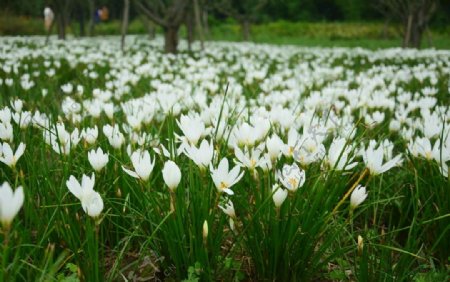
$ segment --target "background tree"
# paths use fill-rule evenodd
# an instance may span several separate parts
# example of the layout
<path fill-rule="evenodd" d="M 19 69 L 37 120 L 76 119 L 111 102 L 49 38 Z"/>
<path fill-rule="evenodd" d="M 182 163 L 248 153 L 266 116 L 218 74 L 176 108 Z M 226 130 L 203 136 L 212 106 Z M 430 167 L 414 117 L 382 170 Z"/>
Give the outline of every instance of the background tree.
<path fill-rule="evenodd" d="M 420 48 L 424 32 L 427 30 L 430 20 L 435 13 L 439 4 L 439 0 L 379 0 L 379 10 L 388 17 L 400 20 L 402 24 L 403 48 L 409 47 Z"/>
<path fill-rule="evenodd" d="M 147 32 L 148 36 L 150 40 L 154 39 L 156 36 L 156 31 L 155 24 L 151 21 L 144 15 L 140 15 L 139 17 L 141 20 Z"/>
<path fill-rule="evenodd" d="M 165 52 L 170 53 L 176 53 L 179 39 L 179 30 L 185 19 L 185 17 L 190 0 L 134 0 L 139 11 L 146 16 L 152 21 L 163 28 L 165 41 Z"/>
<path fill-rule="evenodd" d="M 88 36 L 93 36 L 94 32 L 95 22 L 95 0 L 87 0 L 88 4 L 88 12 L 89 16 L 88 29 Z"/>
<path fill-rule="evenodd" d="M 201 43 L 201 48 L 203 51 L 204 47 L 204 44 L 205 38 L 202 20 L 203 11 L 202 6 L 203 8 L 204 4 L 202 0 L 193 0 L 193 8 L 194 12 L 195 20 L 196 31 L 198 35 L 198 37 Z"/>
<path fill-rule="evenodd" d="M 124 51 L 125 43 L 125 37 L 128 29 L 129 19 L 130 0 L 124 0 L 123 15 L 121 31 L 121 50 Z"/>
<path fill-rule="evenodd" d="M 184 24 L 186 28 L 186 37 L 188 45 L 188 50 L 191 51 L 192 49 L 192 44 L 194 40 L 195 27 L 194 14 L 194 10 L 192 6 L 193 5 L 188 5 L 185 15 Z"/>
<path fill-rule="evenodd" d="M 72 6 L 72 0 L 55 0 L 51 1 L 51 6 L 54 7 L 55 19 L 55 23 L 57 28 L 58 38 L 64 40 L 66 37 L 66 29 L 69 24 L 70 18 L 70 14 Z"/>
<path fill-rule="evenodd" d="M 250 38 L 250 33 L 251 23 L 253 23 L 258 19 L 259 13 L 263 7 L 267 4 L 267 0 L 218 0 L 215 5 L 218 10 L 228 16 L 233 18 L 238 21 L 241 27 L 243 38 L 247 42 Z"/>

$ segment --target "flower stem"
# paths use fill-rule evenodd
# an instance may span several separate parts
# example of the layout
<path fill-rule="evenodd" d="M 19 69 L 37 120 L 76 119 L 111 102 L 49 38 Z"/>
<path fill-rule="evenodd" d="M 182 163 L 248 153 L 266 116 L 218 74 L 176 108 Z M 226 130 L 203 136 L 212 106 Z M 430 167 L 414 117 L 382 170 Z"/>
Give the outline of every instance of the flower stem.
<path fill-rule="evenodd" d="M 346 193 L 344 196 L 332 211 L 331 215 L 334 215 L 337 211 L 339 208 L 351 194 L 353 191 L 367 174 L 370 171 L 366 168 L 362 173 L 355 183 L 352 186 Z"/>
<path fill-rule="evenodd" d="M 9 254 L 9 236 L 10 230 L 9 226 L 8 226 L 4 228 L 4 236 L 3 247 L 2 266 L 2 277 L 1 275 L 2 281 L 8 281 L 7 276 L 7 266 Z"/>

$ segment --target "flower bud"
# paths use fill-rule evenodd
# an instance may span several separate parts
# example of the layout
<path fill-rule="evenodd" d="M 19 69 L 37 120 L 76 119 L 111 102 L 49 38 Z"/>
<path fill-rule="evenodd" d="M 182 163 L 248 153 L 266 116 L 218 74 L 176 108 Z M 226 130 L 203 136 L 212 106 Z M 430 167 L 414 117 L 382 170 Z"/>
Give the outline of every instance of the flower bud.
<path fill-rule="evenodd" d="M 165 164 L 163 169 L 162 172 L 164 181 L 171 191 L 175 190 L 179 184 L 181 179 L 181 172 L 179 168 L 176 164 L 176 163 L 170 160 L 168 160 Z"/>
<path fill-rule="evenodd" d="M 203 224 L 203 239 L 205 243 L 208 236 L 208 223 L 206 219 Z"/>
<path fill-rule="evenodd" d="M 363 236 L 358 235 L 358 240 L 357 245 L 358 255 L 360 255 L 361 256 L 363 251 L 364 245 L 364 241 L 362 237 Z"/>
<path fill-rule="evenodd" d="M 360 185 L 358 185 L 353 191 L 350 198 L 350 208 L 353 210 L 361 204 L 366 198 L 367 197 L 366 188 Z"/>
<path fill-rule="evenodd" d="M 282 205 L 286 198 L 288 194 L 288 191 L 281 188 L 278 184 L 274 184 L 273 188 L 272 189 L 274 192 L 272 197 L 275 205 L 278 208 Z"/>

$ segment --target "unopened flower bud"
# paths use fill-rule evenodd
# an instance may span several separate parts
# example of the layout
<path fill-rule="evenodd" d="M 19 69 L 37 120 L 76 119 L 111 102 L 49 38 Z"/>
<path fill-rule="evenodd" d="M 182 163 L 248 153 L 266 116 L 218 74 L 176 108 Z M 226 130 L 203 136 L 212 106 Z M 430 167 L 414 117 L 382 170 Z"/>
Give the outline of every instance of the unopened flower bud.
<path fill-rule="evenodd" d="M 206 219 L 203 224 L 203 239 L 205 243 L 208 236 L 208 223 Z"/>
<path fill-rule="evenodd" d="M 358 240 L 357 245 L 358 255 L 360 255 L 361 256 L 363 251 L 364 245 L 364 241 L 362 236 L 358 235 Z"/>

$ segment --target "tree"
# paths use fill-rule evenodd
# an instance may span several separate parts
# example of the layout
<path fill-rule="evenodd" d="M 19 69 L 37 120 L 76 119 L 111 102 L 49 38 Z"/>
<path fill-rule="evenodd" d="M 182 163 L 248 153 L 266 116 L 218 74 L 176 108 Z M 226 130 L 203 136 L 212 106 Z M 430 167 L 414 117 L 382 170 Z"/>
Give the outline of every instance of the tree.
<path fill-rule="evenodd" d="M 185 17 L 190 0 L 134 0 L 139 11 L 146 16 L 153 22 L 163 28 L 165 39 L 165 52 L 170 53 L 176 53 L 177 51 L 179 35 L 178 34 L 180 27 L 185 19 Z"/>
<path fill-rule="evenodd" d="M 440 0 L 379 0 L 379 10 L 389 18 L 398 19 L 401 21 L 403 28 L 402 30 L 403 42 L 402 46 L 405 48 L 409 47 L 420 48 L 424 32 L 427 30 L 431 18 L 436 11 Z"/>
<path fill-rule="evenodd" d="M 201 0 L 193 0 L 193 6 L 195 18 L 196 26 L 196 30 L 198 34 L 201 44 L 201 48 L 203 51 L 204 47 L 204 43 L 205 39 L 203 27 L 202 22 L 201 16 L 202 18 L 202 12 L 200 8 L 200 4 Z"/>
<path fill-rule="evenodd" d="M 255 22 L 261 9 L 267 4 L 267 0 L 218 0 L 215 6 L 217 10 L 226 15 L 235 19 L 240 23 L 243 37 L 246 42 L 250 39 L 250 35 L 251 23 Z"/>
<path fill-rule="evenodd" d="M 72 3 L 72 1 L 70 0 L 56 0 L 52 1 L 53 5 L 52 5 L 55 9 L 56 25 L 58 34 L 58 38 L 64 40 L 66 37 L 66 28 L 69 23 L 69 16 Z"/>
<path fill-rule="evenodd" d="M 95 1 L 93 0 L 87 0 L 88 2 L 89 21 L 88 24 L 88 36 L 93 36 L 94 32 L 95 20 Z"/>
<path fill-rule="evenodd" d="M 185 16 L 184 22 L 186 29 L 186 37 L 188 45 L 188 50 L 191 51 L 192 49 L 192 44 L 194 40 L 195 23 L 194 22 L 194 11 L 192 7 L 188 7 Z"/>
<path fill-rule="evenodd" d="M 121 34 L 121 48 L 122 52 L 124 51 L 125 43 L 125 36 L 127 32 L 128 28 L 129 20 L 129 16 L 130 0 L 124 0 L 123 17 L 122 21 Z"/>
<path fill-rule="evenodd" d="M 154 39 L 156 35 L 156 32 L 154 23 L 149 20 L 145 15 L 140 15 L 140 19 L 141 19 L 144 26 L 146 28 L 149 39 Z"/>

